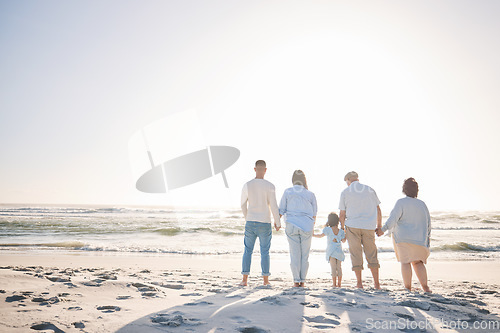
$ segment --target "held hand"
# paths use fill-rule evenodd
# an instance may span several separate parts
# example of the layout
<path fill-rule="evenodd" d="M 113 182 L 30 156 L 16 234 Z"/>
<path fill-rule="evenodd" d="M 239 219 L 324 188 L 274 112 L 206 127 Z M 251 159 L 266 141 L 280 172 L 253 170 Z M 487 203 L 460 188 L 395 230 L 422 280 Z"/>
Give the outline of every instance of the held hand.
<path fill-rule="evenodd" d="M 375 232 L 379 238 L 381 236 L 385 233 L 380 229 L 382 228 L 378 228 L 378 226 L 375 230 Z"/>
<path fill-rule="evenodd" d="M 275 222 L 274 226 L 276 231 L 279 231 L 281 227 L 282 226 L 277 226 Z"/>

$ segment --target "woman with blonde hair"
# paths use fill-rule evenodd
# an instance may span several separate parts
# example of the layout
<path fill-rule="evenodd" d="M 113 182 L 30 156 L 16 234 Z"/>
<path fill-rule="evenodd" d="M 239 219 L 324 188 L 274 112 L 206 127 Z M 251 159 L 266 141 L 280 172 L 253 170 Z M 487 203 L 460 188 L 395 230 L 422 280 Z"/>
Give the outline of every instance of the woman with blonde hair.
<path fill-rule="evenodd" d="M 308 190 L 306 178 L 302 170 L 295 170 L 292 177 L 292 182 L 293 186 L 285 190 L 279 205 L 279 210 L 280 216 L 284 215 L 286 224 L 285 232 L 288 240 L 291 260 L 291 268 L 294 281 L 294 287 L 304 287 L 306 277 L 309 265 L 308 259 L 311 243 L 317 210 L 317 203 L 314 193 Z"/>

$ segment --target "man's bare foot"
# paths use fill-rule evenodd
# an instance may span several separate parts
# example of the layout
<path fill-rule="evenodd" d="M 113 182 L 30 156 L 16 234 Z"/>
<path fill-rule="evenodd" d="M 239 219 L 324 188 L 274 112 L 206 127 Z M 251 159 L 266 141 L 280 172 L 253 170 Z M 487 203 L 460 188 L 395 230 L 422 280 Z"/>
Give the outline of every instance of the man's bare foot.
<path fill-rule="evenodd" d="M 303 282 L 301 282 L 300 285 L 300 287 L 305 287 L 305 283 Z"/>
<path fill-rule="evenodd" d="M 335 288 L 338 286 L 336 284 L 331 284 L 333 285 L 330 287 Z"/>
<path fill-rule="evenodd" d="M 294 283 L 294 287 L 300 287 L 300 283 Z"/>
<path fill-rule="evenodd" d="M 424 291 L 424 292 L 428 293 L 432 293 L 431 289 L 427 286 L 422 286 L 422 288 Z"/>
<path fill-rule="evenodd" d="M 239 285 L 240 286 L 247 286 L 248 276 L 247 274 L 243 274 L 242 276 L 242 280 Z"/>
<path fill-rule="evenodd" d="M 380 290 L 381 288 L 379 283 L 376 283 L 374 286 L 374 288 Z"/>
<path fill-rule="evenodd" d="M 362 283 L 357 283 L 356 288 L 363 289 L 363 287 Z"/>
<path fill-rule="evenodd" d="M 264 287 L 266 285 L 270 285 L 269 278 L 268 276 L 263 276 L 263 283 Z"/>

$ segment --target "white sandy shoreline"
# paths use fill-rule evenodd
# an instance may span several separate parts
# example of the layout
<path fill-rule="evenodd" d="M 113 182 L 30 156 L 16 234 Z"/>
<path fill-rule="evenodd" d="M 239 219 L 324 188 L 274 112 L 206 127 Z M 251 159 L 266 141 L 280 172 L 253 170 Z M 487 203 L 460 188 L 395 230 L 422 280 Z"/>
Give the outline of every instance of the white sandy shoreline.
<path fill-rule="evenodd" d="M 79 251 L 64 252 L 58 251 L 18 251 L 20 252 L 0 253 L 0 265 L 46 266 L 47 262 L 59 267 L 102 267 L 108 269 L 118 268 L 169 269 L 184 269 L 188 268 L 199 269 L 208 269 L 219 268 L 231 276 L 240 277 L 241 263 L 241 255 L 198 255 L 184 254 L 110 253 Z M 469 281 L 487 283 L 499 283 L 500 266 L 497 260 L 493 259 L 471 260 L 434 260 L 431 253 L 427 266 L 430 281 L 442 280 L 447 281 Z M 285 254 L 271 254 L 271 275 L 291 280 L 291 275 L 289 267 L 289 256 Z M 325 261 L 323 253 L 311 253 L 308 277 L 325 278 L 329 276 L 329 264 Z M 400 264 L 394 259 L 385 259 L 379 258 L 381 266 L 380 272 L 381 278 L 401 279 L 400 270 Z M 260 276 L 260 258 L 258 254 L 253 254 L 251 275 Z M 354 274 L 351 270 L 349 257 L 348 255 L 342 265 L 344 278 L 354 278 Z M 365 268 L 366 277 L 370 276 L 369 270 Z"/>
<path fill-rule="evenodd" d="M 439 331 L 454 332 L 444 326 L 459 321 L 478 325 L 499 322 L 500 298 L 498 282 L 499 266 L 490 261 L 456 262 L 428 262 L 429 278 L 434 294 L 428 295 L 420 292 L 408 293 L 402 289 L 398 262 L 381 261 L 382 292 L 370 288 L 369 271 L 365 272 L 366 279 L 365 290 L 355 290 L 354 274 L 349 269 L 350 263 L 344 263 L 344 283 L 342 289 L 332 289 L 327 264 L 322 255 L 316 254 L 311 257 L 310 279 L 306 289 L 292 288 L 287 255 L 273 256 L 271 266 L 271 288 L 261 288 L 259 273 L 259 257 L 254 255 L 249 287 L 239 288 L 241 258 L 237 256 L 165 255 L 100 255 L 84 253 L 61 254 L 33 253 L 12 253 L 0 255 L 0 308 L 0 332 L 22 332 L 40 330 L 60 332 L 310 332 L 335 330 L 364 332 L 375 331 L 389 331 L 400 332 L 401 327 L 390 327 L 399 323 L 408 331 L 412 331 L 412 325 L 432 322 L 436 324 L 428 332 Z M 466 333 L 474 330 L 457 329 Z"/>

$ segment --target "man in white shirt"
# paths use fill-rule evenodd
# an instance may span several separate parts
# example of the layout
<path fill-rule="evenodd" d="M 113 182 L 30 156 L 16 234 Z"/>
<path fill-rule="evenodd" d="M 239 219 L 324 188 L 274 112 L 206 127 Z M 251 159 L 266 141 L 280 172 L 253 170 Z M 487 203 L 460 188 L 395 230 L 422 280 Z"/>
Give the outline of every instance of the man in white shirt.
<path fill-rule="evenodd" d="M 379 264 L 377 254 L 377 248 L 375 242 L 375 230 L 382 227 L 382 214 L 379 206 L 380 202 L 374 190 L 369 186 L 359 183 L 357 172 L 352 171 L 346 174 L 344 179 L 348 186 L 341 194 L 339 205 L 341 228 L 345 229 L 352 263 L 352 269 L 356 275 L 358 288 L 363 288 L 362 280 L 363 260 L 363 251 L 373 276 L 375 289 L 380 289 L 379 278 Z"/>
<path fill-rule="evenodd" d="M 242 271 L 243 281 L 239 284 L 246 287 L 251 265 L 251 259 L 255 242 L 259 237 L 261 260 L 261 265 L 264 286 L 269 284 L 269 277 L 270 259 L 269 252 L 272 235 L 271 218 L 270 213 L 271 211 L 274 219 L 274 226 L 277 231 L 281 228 L 279 211 L 276 199 L 275 188 L 271 182 L 264 180 L 264 176 L 267 170 L 265 161 L 259 159 L 255 164 L 256 177 L 245 184 L 243 187 L 241 198 L 241 207 L 246 221 L 244 242 L 245 248 L 242 263 Z"/>

